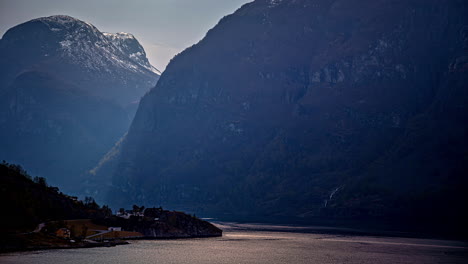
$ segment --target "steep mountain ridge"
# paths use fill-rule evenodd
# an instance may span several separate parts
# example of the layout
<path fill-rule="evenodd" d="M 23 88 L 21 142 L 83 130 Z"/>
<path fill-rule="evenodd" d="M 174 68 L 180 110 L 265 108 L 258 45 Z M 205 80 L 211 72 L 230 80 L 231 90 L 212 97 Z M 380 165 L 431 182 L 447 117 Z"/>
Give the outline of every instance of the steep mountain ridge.
<path fill-rule="evenodd" d="M 142 100 L 129 132 L 122 143 L 113 170 L 114 180 L 108 201 L 119 207 L 127 203 L 156 204 L 218 217 L 243 217 L 271 219 L 313 219 L 318 217 L 386 220 L 398 215 L 403 223 L 410 221 L 420 212 L 429 223 L 449 223 L 444 213 L 463 221 L 464 217 L 460 207 L 467 199 L 463 191 L 466 181 L 465 145 L 452 142 L 466 142 L 467 128 L 464 113 L 466 106 L 466 51 L 467 3 L 462 1 L 382 0 L 377 1 L 363 0 L 356 1 L 334 0 L 315 1 L 305 0 L 283 1 L 258 0 L 245 5 L 233 14 L 224 18 L 197 44 L 187 49 L 172 60 L 156 86 Z M 442 218 L 432 217 L 428 204 L 436 204 Z M 438 206 L 455 200 L 453 207 Z M 436 111 L 441 105 L 448 107 L 446 111 Z M 451 70 L 456 63 L 460 73 Z M 458 193 L 457 200 L 447 193 Z M 405 149 L 413 154 L 407 156 L 402 153 Z"/>

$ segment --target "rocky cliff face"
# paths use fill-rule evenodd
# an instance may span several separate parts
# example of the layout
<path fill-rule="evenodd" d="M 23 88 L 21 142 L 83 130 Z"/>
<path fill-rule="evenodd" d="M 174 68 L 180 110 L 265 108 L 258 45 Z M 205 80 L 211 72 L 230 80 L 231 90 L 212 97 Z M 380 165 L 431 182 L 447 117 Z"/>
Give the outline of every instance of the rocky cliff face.
<path fill-rule="evenodd" d="M 77 193 L 85 172 L 93 167 L 99 160 L 127 131 L 140 97 L 154 85 L 159 77 L 156 69 L 149 64 L 143 48 L 131 34 L 124 33 L 112 34 L 104 34 L 90 24 L 68 16 L 52 16 L 32 20 L 8 30 L 0 41 L 0 159 L 22 164 L 34 175 L 46 176 L 51 183 L 58 185 L 67 192 Z"/>
<path fill-rule="evenodd" d="M 340 215 L 387 215 L 390 211 L 397 212 L 409 193 L 439 192 L 447 186 L 455 188 L 467 180 L 460 172 L 465 168 L 467 129 L 466 114 L 466 48 L 467 6 L 465 1 L 413 0 L 346 1 L 342 0 L 311 1 L 307 0 L 283 1 L 258 0 L 244 6 L 232 15 L 223 18 L 200 43 L 187 49 L 172 60 L 155 88 L 143 98 L 131 128 L 121 147 L 120 160 L 114 171 L 114 191 L 109 194 L 109 200 L 119 205 L 126 202 L 155 204 L 219 215 L 255 215 L 299 217 L 315 217 L 325 214 Z M 368 177 L 379 179 L 368 185 Z M 341 209 L 331 212 L 329 206 Z"/>

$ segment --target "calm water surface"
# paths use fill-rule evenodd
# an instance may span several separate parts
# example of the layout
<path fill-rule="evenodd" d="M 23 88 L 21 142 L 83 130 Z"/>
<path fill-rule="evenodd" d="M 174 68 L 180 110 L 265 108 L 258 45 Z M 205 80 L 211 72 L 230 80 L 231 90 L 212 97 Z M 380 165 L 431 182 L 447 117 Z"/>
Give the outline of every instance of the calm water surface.
<path fill-rule="evenodd" d="M 19 263 L 36 264 L 71 263 L 75 264 L 82 263 L 110 263 L 114 264 L 123 263 L 175 263 L 179 264 L 188 263 L 200 264 L 205 263 L 313 263 L 370 263 L 374 264 L 397 263 L 468 263 L 468 243 L 456 241 L 383 237 L 336 235 L 301 233 L 300 228 L 257 225 L 250 225 L 228 224 L 219 224 L 225 231 L 224 237 L 218 238 L 173 240 L 149 240 L 131 241 L 131 244 L 109 248 L 55 250 L 8 254 L 0 255 L 0 264 Z"/>

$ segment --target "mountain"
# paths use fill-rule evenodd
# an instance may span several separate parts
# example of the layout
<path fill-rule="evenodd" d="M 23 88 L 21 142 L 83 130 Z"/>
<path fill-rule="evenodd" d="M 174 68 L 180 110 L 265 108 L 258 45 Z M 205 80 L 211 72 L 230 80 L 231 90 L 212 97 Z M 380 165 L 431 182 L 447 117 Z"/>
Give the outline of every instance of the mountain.
<path fill-rule="evenodd" d="M 463 188 L 467 182 L 468 97 L 467 90 L 468 5 L 466 1 L 418 0 L 325 0 L 321 1 L 299 0 L 290 1 L 256 0 L 224 18 L 197 44 L 187 49 L 172 60 L 154 89 L 144 96 L 128 133 L 110 162 L 116 165 L 105 172 L 113 174 L 113 189 L 109 194 L 109 202 L 119 206 L 133 203 L 158 204 L 201 214 L 235 219 L 241 217 L 285 220 L 322 218 L 335 219 L 377 219 L 383 222 L 398 219 L 408 223 L 423 219 L 426 223 L 450 225 L 468 220 L 462 209 L 468 200 Z"/>
<path fill-rule="evenodd" d="M 101 32 L 91 24 L 68 16 L 58 15 L 35 19 L 11 28 L 5 33 L 0 42 L 0 68 L 2 72 L 0 80 L 3 85 L 8 85 L 21 72 L 47 69 L 49 71 L 74 84 L 93 95 L 116 102 L 124 106 L 134 104 L 149 88 L 154 86 L 159 77 L 159 72 L 148 63 L 145 51 L 133 35 L 126 33 L 110 34 Z"/>
<path fill-rule="evenodd" d="M 49 181 L 68 190 L 82 181 L 80 174 L 91 168 L 100 158 L 128 129 L 129 121 L 128 113 L 121 107 L 115 103 L 90 95 L 71 84 L 52 75 L 42 72 L 25 72 L 17 77 L 0 98 L 0 128 L 2 132 L 0 142 L 0 159 L 26 163 L 36 175 L 47 176 Z"/>
<path fill-rule="evenodd" d="M 51 183 L 70 193 L 79 194 L 83 192 L 81 185 L 85 172 L 93 168 L 101 158 L 127 131 L 141 96 L 155 84 L 159 77 L 158 71 L 149 63 L 143 48 L 132 34 L 124 33 L 102 33 L 90 24 L 68 16 L 52 16 L 32 20 L 8 30 L 0 41 L 0 128 L 2 132 L 0 140 L 0 160 L 24 164 L 33 175 L 46 176 Z"/>

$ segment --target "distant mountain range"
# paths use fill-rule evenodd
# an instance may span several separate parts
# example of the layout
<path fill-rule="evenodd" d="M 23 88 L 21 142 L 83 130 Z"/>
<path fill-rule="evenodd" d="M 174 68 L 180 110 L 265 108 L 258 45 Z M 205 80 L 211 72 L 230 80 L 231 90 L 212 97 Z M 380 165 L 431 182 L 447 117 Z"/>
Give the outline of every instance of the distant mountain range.
<path fill-rule="evenodd" d="M 128 134 L 105 163 L 96 169 L 97 176 L 113 174 L 113 188 L 108 197 L 112 205 L 152 204 L 223 217 L 263 217 L 271 219 L 313 219 L 317 217 L 414 221 L 461 224 L 467 219 L 462 212 L 468 197 L 464 190 L 467 185 L 468 129 L 467 57 L 468 45 L 468 6 L 466 1 L 416 0 L 366 0 L 286 1 L 258 0 L 245 5 L 233 14 L 224 18 L 197 44 L 187 49 L 172 60 L 155 88 L 144 96 Z"/>
<path fill-rule="evenodd" d="M 160 73 L 150 64 L 142 47 L 132 34 L 124 33 L 103 33 L 89 23 L 67 16 L 60 15 L 35 19 L 12 28 L 5 33 L 0 42 L 0 159 L 21 164 L 27 168 L 32 175 L 47 176 L 49 181 L 68 192 L 76 193 L 86 171 L 94 167 L 102 156 L 126 133 L 132 119 L 141 96 L 157 83 Z"/>

